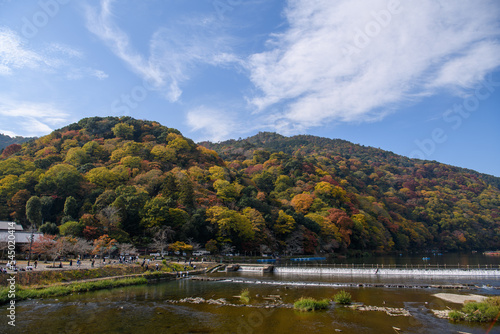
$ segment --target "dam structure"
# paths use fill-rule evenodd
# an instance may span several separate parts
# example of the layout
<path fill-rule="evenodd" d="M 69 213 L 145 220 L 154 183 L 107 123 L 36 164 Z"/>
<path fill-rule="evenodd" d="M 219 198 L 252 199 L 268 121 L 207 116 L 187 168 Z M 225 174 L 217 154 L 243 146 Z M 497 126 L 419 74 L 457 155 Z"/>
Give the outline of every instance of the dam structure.
<path fill-rule="evenodd" d="M 500 277 L 500 270 L 496 269 L 417 269 L 395 268 L 340 268 L 318 267 L 288 267 L 274 267 L 274 273 L 281 274 L 319 275 L 323 275 L 370 276 L 450 276 L 471 277 L 475 276 L 486 277 Z"/>
<path fill-rule="evenodd" d="M 405 267 L 387 268 L 375 266 L 365 267 L 341 267 L 319 266 L 286 266 L 263 264 L 248 264 L 244 265 L 240 265 L 237 271 L 244 272 L 257 272 L 281 274 L 315 275 L 348 276 L 408 276 L 413 277 L 417 276 L 421 277 L 430 276 L 467 277 L 500 278 L 500 269 L 496 268 L 466 267 L 462 268 L 426 267 Z"/>

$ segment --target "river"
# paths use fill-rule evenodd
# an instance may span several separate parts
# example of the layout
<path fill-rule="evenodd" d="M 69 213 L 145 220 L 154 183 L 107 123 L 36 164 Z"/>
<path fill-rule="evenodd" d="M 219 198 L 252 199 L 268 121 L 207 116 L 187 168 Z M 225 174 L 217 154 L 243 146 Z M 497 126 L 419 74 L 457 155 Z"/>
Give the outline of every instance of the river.
<path fill-rule="evenodd" d="M 0 333 L 34 333 L 38 334 L 77 333 L 270 333 L 274 334 L 305 333 L 398 333 L 394 328 L 399 328 L 401 333 L 453 333 L 459 331 L 470 333 L 487 333 L 490 324 L 473 325 L 465 323 L 456 324 L 436 317 L 431 313 L 430 309 L 460 308 L 459 304 L 443 301 L 433 294 L 444 292 L 448 293 L 493 295 L 499 292 L 500 278 L 464 277 L 442 276 L 409 277 L 376 275 L 328 275 L 283 273 L 267 274 L 252 272 L 213 273 L 209 277 L 221 281 L 201 281 L 185 279 L 144 286 L 120 288 L 108 291 L 99 291 L 44 300 L 30 300 L 16 303 L 16 326 L 14 331 L 6 325 L 6 306 L 0 312 L 1 322 Z M 405 308 L 412 316 L 392 316 L 382 311 L 362 311 L 332 304 L 328 310 L 304 313 L 285 307 L 303 296 L 317 298 L 330 298 L 341 289 L 347 290 L 356 303 L 387 308 Z M 452 290 L 432 288 L 396 288 L 351 286 L 363 282 L 368 283 L 435 284 L 466 283 L 472 290 Z M 500 259 L 474 254 L 458 257 L 470 265 L 489 264 L 498 266 Z M 237 296 L 245 289 L 249 290 L 250 300 L 247 307 Z M 375 260 L 378 265 L 401 261 L 401 257 L 387 258 Z M 178 302 L 187 297 L 201 297 L 205 303 Z M 263 307 L 277 301 L 282 307 L 270 308 Z M 494 326 L 488 333 L 500 333 L 500 326 Z M 457 255 L 451 255 L 447 266 L 457 259 Z M 220 297 L 226 301 L 226 305 L 217 304 Z M 418 257 L 408 258 L 417 265 Z M 445 263 L 447 259 L 443 257 L 435 260 Z"/>

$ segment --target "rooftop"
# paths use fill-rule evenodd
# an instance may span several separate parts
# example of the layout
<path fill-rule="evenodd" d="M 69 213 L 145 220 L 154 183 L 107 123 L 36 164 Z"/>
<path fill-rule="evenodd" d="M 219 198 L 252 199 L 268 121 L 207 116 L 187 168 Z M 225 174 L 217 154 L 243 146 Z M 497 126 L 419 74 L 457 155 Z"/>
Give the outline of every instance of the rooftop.
<path fill-rule="evenodd" d="M 6 221 L 0 221 L 0 231 L 5 231 L 12 230 L 13 224 L 15 224 L 14 226 L 14 230 L 17 231 L 23 231 L 23 226 L 14 222 Z"/>

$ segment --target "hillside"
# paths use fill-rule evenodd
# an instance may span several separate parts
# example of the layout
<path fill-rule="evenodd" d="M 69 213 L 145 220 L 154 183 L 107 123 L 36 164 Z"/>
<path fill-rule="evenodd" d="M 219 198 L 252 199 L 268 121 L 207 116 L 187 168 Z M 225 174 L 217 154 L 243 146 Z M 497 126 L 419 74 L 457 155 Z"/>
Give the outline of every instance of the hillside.
<path fill-rule="evenodd" d="M 10 145 L 15 144 L 21 144 L 30 140 L 34 138 L 32 137 L 22 137 L 20 136 L 12 137 L 0 133 L 0 152 L 1 154 L 2 150 Z"/>
<path fill-rule="evenodd" d="M 382 150 L 353 144 L 346 141 L 307 136 L 284 137 L 274 133 L 264 133 L 242 140 L 233 140 L 216 144 L 206 142 L 197 145 L 178 131 L 155 122 L 135 120 L 129 117 L 109 117 L 105 118 L 87 118 L 22 145 L 19 151 L 4 153 L 0 160 L 0 219 L 14 219 L 26 225 L 25 203 L 33 196 L 41 197 L 43 222 L 56 223 L 61 234 L 80 236 L 92 240 L 105 233 L 123 242 L 131 241 L 139 247 L 151 243 L 156 227 L 168 231 L 168 240 L 194 242 L 223 251 L 274 252 L 291 254 L 345 252 L 394 252 L 439 249 L 443 250 L 492 249 L 500 247 L 500 194 L 498 178 L 434 162 L 413 160 Z"/>
<path fill-rule="evenodd" d="M 283 152 L 289 154 L 299 153 L 303 155 L 314 154 L 329 154 L 338 155 L 347 158 L 354 158 L 366 163 L 387 163 L 397 166 L 414 166 L 418 164 L 428 163 L 430 161 L 422 161 L 395 154 L 392 152 L 356 144 L 340 139 L 332 139 L 308 135 L 299 135 L 290 137 L 286 137 L 276 133 L 264 132 L 260 132 L 259 134 L 242 140 L 230 140 L 218 143 L 204 142 L 198 143 L 210 149 L 216 150 L 223 159 L 231 161 L 242 158 L 241 153 L 241 149 L 247 150 L 254 149 L 263 149 L 275 152 Z M 464 168 L 450 166 L 455 172 L 474 175 L 482 179 L 487 183 L 492 185 L 500 189 L 500 177 L 496 177 L 491 175 L 480 173 L 476 171 Z"/>

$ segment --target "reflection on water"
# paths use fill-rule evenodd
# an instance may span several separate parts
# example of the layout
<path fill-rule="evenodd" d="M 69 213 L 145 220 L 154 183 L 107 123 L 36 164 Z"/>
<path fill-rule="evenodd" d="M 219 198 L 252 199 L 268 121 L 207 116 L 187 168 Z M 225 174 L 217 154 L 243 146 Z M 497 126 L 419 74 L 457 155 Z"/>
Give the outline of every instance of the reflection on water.
<path fill-rule="evenodd" d="M 485 333 L 487 325 L 478 326 L 456 325 L 434 317 L 429 310 L 458 306 L 443 301 L 432 296 L 437 290 L 425 291 L 406 289 L 347 289 L 352 295 L 355 301 L 374 306 L 405 307 L 411 311 L 413 317 L 391 317 L 382 312 L 362 312 L 343 307 L 333 307 L 327 311 L 304 314 L 290 309 L 281 308 L 275 309 L 209 305 L 205 304 L 170 304 L 167 300 L 178 300 L 188 296 L 209 299 L 226 298 L 230 303 L 241 304 L 237 297 L 244 288 L 249 288 L 251 299 L 250 303 L 254 305 L 265 305 L 267 295 L 280 295 L 284 303 L 291 303 L 303 296 L 318 298 L 331 298 L 340 289 L 332 287 L 282 286 L 180 280 L 155 285 L 123 288 L 107 291 L 96 292 L 48 300 L 35 300 L 18 303 L 16 333 L 121 333 L 271 333 L 275 334 L 288 333 L 331 333 L 338 329 L 346 333 L 394 333 L 393 326 L 401 328 L 403 333 L 447 333 L 459 330 L 471 333 Z M 3 326 L 1 332 L 8 333 Z M 0 315 L 5 318 L 3 309 Z"/>

